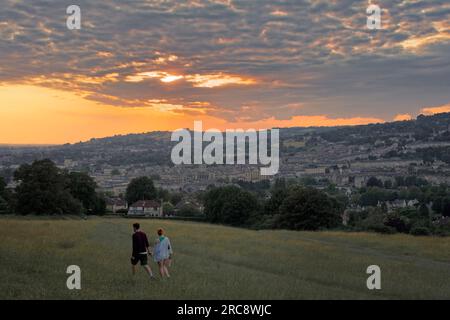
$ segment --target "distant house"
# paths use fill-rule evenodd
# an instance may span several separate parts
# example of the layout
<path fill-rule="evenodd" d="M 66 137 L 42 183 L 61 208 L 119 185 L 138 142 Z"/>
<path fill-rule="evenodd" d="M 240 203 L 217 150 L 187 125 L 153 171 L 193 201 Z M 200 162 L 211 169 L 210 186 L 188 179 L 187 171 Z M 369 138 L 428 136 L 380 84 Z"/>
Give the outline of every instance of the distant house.
<path fill-rule="evenodd" d="M 125 200 L 118 198 L 109 198 L 106 200 L 107 210 L 107 211 L 111 212 L 114 214 L 115 214 L 120 210 L 124 210 L 128 209 L 128 206 Z"/>
<path fill-rule="evenodd" d="M 13 180 L 14 181 L 9 182 L 6 187 L 7 189 L 14 190 L 19 184 L 18 182 Z"/>
<path fill-rule="evenodd" d="M 382 207 L 384 203 L 388 212 L 391 212 L 397 209 L 399 209 L 417 207 L 420 203 L 417 199 L 411 200 L 405 200 L 397 199 L 393 201 L 378 202 L 378 207 Z"/>
<path fill-rule="evenodd" d="M 136 202 L 129 206 L 128 213 L 129 216 L 144 216 L 157 217 L 161 217 L 163 216 L 163 212 L 161 204 L 156 201 L 152 200 L 142 200 Z"/>

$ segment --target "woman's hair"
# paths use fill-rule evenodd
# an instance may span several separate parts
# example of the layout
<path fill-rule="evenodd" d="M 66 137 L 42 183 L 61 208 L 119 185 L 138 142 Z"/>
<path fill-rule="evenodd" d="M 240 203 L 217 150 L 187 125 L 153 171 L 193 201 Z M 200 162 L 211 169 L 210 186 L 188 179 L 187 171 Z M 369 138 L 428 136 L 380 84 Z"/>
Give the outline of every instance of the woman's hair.
<path fill-rule="evenodd" d="M 160 227 L 157 231 L 157 233 L 160 237 L 161 236 L 164 234 L 164 230 L 161 228 Z"/>

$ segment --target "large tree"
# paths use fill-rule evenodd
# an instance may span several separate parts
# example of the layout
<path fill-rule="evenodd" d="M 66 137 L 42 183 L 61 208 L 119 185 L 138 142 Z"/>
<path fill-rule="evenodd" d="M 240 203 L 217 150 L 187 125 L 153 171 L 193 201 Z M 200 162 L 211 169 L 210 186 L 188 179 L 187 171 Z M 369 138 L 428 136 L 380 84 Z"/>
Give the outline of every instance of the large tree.
<path fill-rule="evenodd" d="M 286 184 L 284 183 L 280 183 L 278 179 L 272 188 L 270 194 L 271 192 L 270 198 L 265 201 L 264 206 L 264 214 L 267 215 L 271 216 L 275 215 L 279 213 L 279 209 L 282 203 L 287 196 L 288 192 L 288 188 Z"/>
<path fill-rule="evenodd" d="M 251 193 L 235 186 L 226 186 L 224 187 L 214 188 L 208 191 L 205 195 L 205 208 L 204 210 L 207 220 L 213 223 L 220 223 L 238 226 L 244 226 L 253 215 L 257 214 L 258 210 L 258 202 L 255 196 Z"/>
<path fill-rule="evenodd" d="M 313 188 L 296 186 L 290 189 L 288 196 L 284 199 L 279 211 L 280 213 L 276 222 L 276 227 L 297 230 L 313 230 L 333 228 L 339 225 L 341 221 L 342 206 L 339 202 L 322 191 Z"/>
<path fill-rule="evenodd" d="M 154 185 L 153 180 L 148 177 L 139 177 L 132 180 L 129 184 L 126 191 L 126 200 L 130 205 L 137 201 L 142 200 L 151 200 L 156 198 L 158 194 L 157 190 Z"/>
<path fill-rule="evenodd" d="M 368 186 L 366 187 L 377 187 L 382 188 L 384 186 L 383 182 L 379 179 L 373 176 L 369 178 L 366 185 Z"/>
<path fill-rule="evenodd" d="M 21 166 L 14 174 L 14 178 L 19 184 L 16 189 L 16 196 L 17 198 L 16 211 L 20 214 L 78 214 L 82 212 L 82 205 L 79 200 L 75 199 L 70 192 L 69 187 L 69 180 L 66 174 L 58 168 L 52 161 L 45 159 L 46 160 L 35 161 L 30 165 L 26 164 Z"/>
<path fill-rule="evenodd" d="M 72 172 L 68 174 L 69 182 L 69 190 L 73 197 L 77 199 L 82 203 L 86 213 L 91 214 L 104 214 L 106 210 L 106 205 L 105 201 L 101 195 L 96 192 L 97 185 L 93 178 L 86 173 L 82 172 Z"/>

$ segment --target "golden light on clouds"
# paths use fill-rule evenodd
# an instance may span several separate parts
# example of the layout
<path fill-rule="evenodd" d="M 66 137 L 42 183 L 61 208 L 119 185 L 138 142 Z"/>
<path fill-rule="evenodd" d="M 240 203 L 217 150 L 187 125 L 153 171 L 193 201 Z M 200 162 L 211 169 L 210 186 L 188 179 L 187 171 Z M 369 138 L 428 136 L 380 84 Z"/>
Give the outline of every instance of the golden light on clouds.
<path fill-rule="evenodd" d="M 176 81 L 184 78 L 183 76 L 179 75 L 171 75 L 169 74 L 161 78 L 161 81 L 165 83 L 168 83 Z"/>
<path fill-rule="evenodd" d="M 425 107 L 421 109 L 421 113 L 425 114 L 426 115 L 431 115 L 435 114 L 442 113 L 450 112 L 450 103 L 445 105 L 432 107 Z"/>
<path fill-rule="evenodd" d="M 276 16 L 288 16 L 288 12 L 277 9 L 277 10 L 272 11 L 271 14 L 271 15 Z"/>
<path fill-rule="evenodd" d="M 393 120 L 396 121 L 403 121 L 412 120 L 413 117 L 409 114 L 397 114 L 394 118 Z"/>
<path fill-rule="evenodd" d="M 239 76 L 229 75 L 220 73 L 218 74 L 210 74 L 202 75 L 198 74 L 186 76 L 186 80 L 193 83 L 194 87 L 207 88 L 212 88 L 224 86 L 229 85 L 251 85 L 256 84 L 256 80 L 248 78 L 244 78 Z"/>
<path fill-rule="evenodd" d="M 382 119 L 369 117 L 360 117 L 338 118 L 331 118 L 325 115 L 314 115 L 310 116 L 295 116 L 288 120 L 278 120 L 272 117 L 264 120 L 252 122 L 245 121 L 241 122 L 233 123 L 230 128 L 253 128 L 257 129 L 262 128 L 285 127 L 302 126 L 300 127 L 323 126 L 337 126 L 358 125 L 362 125 L 372 123 L 382 123 L 386 122 Z"/>
<path fill-rule="evenodd" d="M 22 81 L 23 84 L 36 85 L 62 86 L 69 88 L 77 88 L 81 84 L 96 85 L 100 85 L 109 82 L 115 82 L 119 81 L 119 74 L 115 72 L 103 76 L 99 76 L 95 77 L 91 76 L 87 76 L 80 74 L 76 74 L 66 73 L 53 76 L 54 75 L 46 76 L 45 75 L 39 76 L 31 77 Z"/>
<path fill-rule="evenodd" d="M 450 41 L 450 33 L 440 33 L 431 35 L 423 36 L 419 36 L 410 38 L 400 43 L 400 44 L 404 49 L 413 51 L 422 49 L 422 48 L 432 44 L 439 43 L 446 41 Z"/>
<path fill-rule="evenodd" d="M 170 83 L 184 78 L 184 76 L 183 75 L 179 75 L 171 74 L 167 72 L 159 71 L 153 71 L 149 72 L 142 72 L 135 75 L 130 76 L 126 77 L 125 81 L 130 82 L 140 82 L 145 80 L 148 78 L 155 78 L 160 80 L 161 82 L 166 83 Z"/>
<path fill-rule="evenodd" d="M 167 56 L 161 56 L 153 60 L 154 63 L 159 64 L 165 64 L 167 63 L 176 61 L 178 58 L 178 56 L 174 55 L 169 55 Z"/>
<path fill-rule="evenodd" d="M 163 112 L 167 112 L 177 110 L 181 110 L 183 109 L 183 105 L 179 104 L 174 104 L 170 103 L 166 100 L 165 99 L 161 100 L 157 99 L 153 99 L 148 101 L 147 106 L 149 106 L 155 109 L 156 110 Z"/>
<path fill-rule="evenodd" d="M 235 75 L 229 75 L 221 73 L 215 74 L 200 74 L 188 75 L 172 74 L 168 72 L 162 71 L 152 71 L 148 72 L 142 72 L 135 75 L 131 75 L 126 77 L 125 81 L 130 82 L 140 82 L 145 80 L 148 78 L 155 78 L 159 80 L 164 83 L 169 83 L 177 81 L 183 79 L 188 83 L 192 83 L 194 87 L 203 88 L 212 88 L 224 86 L 229 85 L 252 85 L 257 83 L 256 79 L 246 78 Z"/>
<path fill-rule="evenodd" d="M 98 51 L 96 55 L 99 57 L 108 58 L 113 57 L 113 54 L 111 52 L 101 51 L 99 53 Z"/>
<path fill-rule="evenodd" d="M 395 120 L 410 120 L 421 111 L 426 114 L 450 112 L 450 105 L 433 106 L 439 98 L 449 102 L 446 86 L 449 76 L 450 22 L 448 18 L 449 3 L 441 1 L 415 0 L 384 1 L 382 7 L 382 31 L 366 31 L 367 3 L 379 4 L 374 0 L 344 6 L 337 0 L 328 1 L 326 5 L 310 1 L 263 1 L 235 2 L 231 0 L 155 1 L 124 1 L 117 9 L 92 2 L 89 16 L 83 23 L 83 32 L 69 32 L 61 19 L 61 9 L 39 0 L 32 6 L 23 6 L 12 0 L 6 2 L 2 10 L 16 14 L 6 14 L 0 25 L 0 142 L 49 143 L 71 142 L 116 134 L 191 127 L 194 120 L 202 120 L 213 128 L 267 128 L 271 127 L 352 125 Z"/>

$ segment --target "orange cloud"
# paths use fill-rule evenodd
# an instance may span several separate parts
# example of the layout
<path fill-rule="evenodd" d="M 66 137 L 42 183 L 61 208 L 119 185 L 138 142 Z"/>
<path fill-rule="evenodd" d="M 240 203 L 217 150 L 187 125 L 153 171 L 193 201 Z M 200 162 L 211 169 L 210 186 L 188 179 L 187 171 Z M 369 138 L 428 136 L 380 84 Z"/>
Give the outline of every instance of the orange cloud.
<path fill-rule="evenodd" d="M 393 120 L 396 121 L 407 121 L 412 119 L 412 116 L 409 114 L 397 114 L 394 118 Z"/>
<path fill-rule="evenodd" d="M 360 125 L 372 123 L 382 123 L 386 121 L 378 118 L 364 117 L 336 118 L 332 118 L 326 115 L 313 115 L 311 116 L 296 116 L 289 120 L 277 120 L 274 118 L 272 118 L 254 123 L 258 128 L 285 127 L 302 126 L 300 127 L 321 126 L 337 126 L 356 125 Z M 247 126 L 252 124 L 251 122 Z"/>
<path fill-rule="evenodd" d="M 130 82 L 139 82 L 143 81 L 147 78 L 156 78 L 160 80 L 160 81 L 164 83 L 168 83 L 176 81 L 184 78 L 184 76 L 171 74 L 167 72 L 159 71 L 152 71 L 150 72 L 142 72 L 135 75 L 133 75 L 126 77 L 125 81 Z"/>
<path fill-rule="evenodd" d="M 278 120 L 273 117 L 258 121 L 244 121 L 229 122 L 219 119 L 221 120 L 215 122 L 215 126 L 211 126 L 208 121 L 203 121 L 204 125 L 204 128 L 212 128 L 221 130 L 232 129 L 265 129 L 276 128 L 299 127 L 320 127 L 337 126 L 358 125 L 362 125 L 372 123 L 384 123 L 385 121 L 381 119 L 368 117 L 332 118 L 326 115 L 313 115 L 309 116 L 295 116 L 288 120 Z"/>
<path fill-rule="evenodd" d="M 248 85 L 255 84 L 256 80 L 235 75 L 229 75 L 221 73 L 215 74 L 209 74 L 179 75 L 173 74 L 163 71 L 152 71 L 148 72 L 142 72 L 135 75 L 131 75 L 126 77 L 125 81 L 130 82 L 139 82 L 143 81 L 147 78 L 155 78 L 159 80 L 164 83 L 170 83 L 179 80 L 184 79 L 188 82 L 193 84 L 194 87 L 203 88 L 212 88 L 224 86 L 229 85 Z"/>
<path fill-rule="evenodd" d="M 274 16 L 288 16 L 289 14 L 288 12 L 281 10 L 277 10 L 279 9 L 272 11 L 270 14 Z"/>
<path fill-rule="evenodd" d="M 219 87 L 227 85 L 251 85 L 257 83 L 254 79 L 239 77 L 241 76 L 228 75 L 220 73 L 218 74 L 210 74 L 202 75 L 198 74 L 186 76 L 187 81 L 193 83 L 195 87 L 206 88 L 210 88 Z"/>
<path fill-rule="evenodd" d="M 400 44 L 404 49 L 412 51 L 416 51 L 421 49 L 426 46 L 437 43 L 441 43 L 446 41 L 450 41 L 450 34 L 448 33 L 439 33 L 437 34 L 430 35 L 424 36 L 415 36 L 403 41 Z"/>
<path fill-rule="evenodd" d="M 433 107 L 426 107 L 421 109 L 421 113 L 427 115 L 431 115 L 435 114 L 442 113 L 450 112 L 450 103 L 445 105 Z"/>

